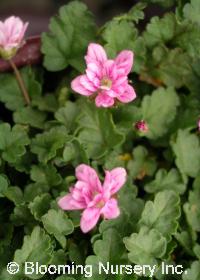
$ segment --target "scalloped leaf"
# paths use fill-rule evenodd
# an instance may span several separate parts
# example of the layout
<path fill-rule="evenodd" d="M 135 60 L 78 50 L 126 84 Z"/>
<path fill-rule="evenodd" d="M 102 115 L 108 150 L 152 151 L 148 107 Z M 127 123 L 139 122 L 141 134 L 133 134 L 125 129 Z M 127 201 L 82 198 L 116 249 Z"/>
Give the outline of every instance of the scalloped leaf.
<path fill-rule="evenodd" d="M 125 254 L 125 249 L 121 238 L 116 229 L 112 228 L 110 228 L 103 232 L 102 239 L 96 241 L 93 246 L 94 253 L 103 261 L 101 262 L 108 262 L 114 264 L 120 263 L 121 259 L 120 256 L 123 256 L 124 252 Z"/>
<path fill-rule="evenodd" d="M 187 129 L 183 130 L 179 129 L 177 135 L 176 139 L 172 139 L 171 144 L 171 145 L 176 157 L 176 164 L 178 168 L 183 175 L 186 175 L 192 177 L 196 177 L 200 170 L 200 146 L 198 137 L 194 134 L 190 133 L 191 132 Z"/>
<path fill-rule="evenodd" d="M 176 116 L 177 108 L 179 105 L 179 98 L 176 92 L 172 87 L 164 88 L 160 87 L 160 88 L 154 91 L 153 92 L 151 96 L 146 95 L 143 99 L 142 102 L 141 108 L 142 112 L 142 119 L 146 121 L 148 125 L 149 129 L 147 133 L 146 131 L 143 135 L 151 139 L 156 139 L 164 135 L 165 135 L 168 130 L 170 125 Z"/>
<path fill-rule="evenodd" d="M 50 209 L 47 214 L 43 215 L 41 219 L 43 223 L 44 227 L 47 231 L 48 233 L 53 234 L 55 238 L 56 238 L 63 248 L 67 247 L 66 246 L 66 238 L 65 236 L 70 234 L 74 231 L 74 227 L 72 222 L 63 211 L 59 210 L 57 211 L 53 209 Z"/>
<path fill-rule="evenodd" d="M 124 241 L 125 245 L 129 252 L 128 257 L 131 262 L 137 264 L 143 265 L 147 264 L 153 266 L 153 265 L 157 265 L 157 259 L 158 259 L 162 258 L 165 254 L 166 253 L 167 243 L 166 238 L 163 237 L 156 229 L 152 229 L 149 231 L 146 227 L 142 227 L 139 232 L 140 233 L 134 233 L 129 237 L 124 238 Z"/>
<path fill-rule="evenodd" d="M 26 151 L 26 147 L 30 142 L 30 141 L 25 130 L 22 126 L 16 125 L 11 129 L 10 125 L 7 123 L 3 123 L 1 124 L 0 125 L 0 152 L 4 160 L 10 163 L 14 163 L 24 155 Z"/>
<path fill-rule="evenodd" d="M 109 151 L 122 144 L 125 139 L 123 134 L 118 131 L 113 121 L 112 116 L 109 112 L 103 109 L 98 109 L 92 104 L 82 104 L 82 111 L 79 117 L 78 122 L 79 131 L 78 134 L 78 138 L 84 147 L 85 147 L 86 151 L 91 158 L 96 159 L 106 155 Z"/>
<path fill-rule="evenodd" d="M 80 2 L 76 1 L 72 1 L 67 5 L 63 6 L 59 11 L 59 15 L 52 18 L 49 27 L 51 32 L 47 33 L 43 33 L 42 38 L 42 51 L 44 55 L 44 65 L 48 70 L 53 71 L 59 71 L 65 69 L 69 64 L 79 70 L 82 70 L 84 65 L 83 58 L 85 54 L 87 46 L 90 42 L 95 40 L 95 26 L 92 15 L 88 10 L 86 5 Z"/>
<path fill-rule="evenodd" d="M 150 229 L 155 229 L 159 232 L 169 240 L 171 239 L 171 235 L 175 234 L 177 230 L 178 226 L 178 219 L 180 216 L 180 198 L 175 192 L 166 190 L 166 191 L 161 192 L 157 193 L 155 197 L 154 202 L 150 201 L 147 201 L 144 208 L 139 224 L 141 227 L 145 226 L 149 228 Z"/>
<path fill-rule="evenodd" d="M 43 163 L 47 163 L 48 161 L 56 156 L 58 150 L 64 147 L 65 142 L 67 142 L 68 138 L 68 136 L 66 130 L 62 128 L 64 127 L 60 127 L 56 128 L 52 128 L 50 131 L 46 131 L 43 133 L 35 135 L 37 136 L 32 140 L 31 147 L 31 151 L 36 154 L 37 154 L 39 161 Z"/>
<path fill-rule="evenodd" d="M 20 265 L 20 269 L 21 279 L 24 271 L 24 263 L 27 262 L 35 262 L 33 263 L 39 262 L 39 264 L 49 264 L 50 261 L 52 257 L 53 247 L 50 237 L 46 234 L 44 230 L 38 226 L 36 227 L 35 227 L 30 235 L 26 235 L 24 238 L 23 244 L 21 248 L 16 251 L 14 257 L 14 261 L 18 263 Z M 31 274 L 31 278 L 36 279 L 43 277 L 43 275 L 39 274 L 40 275 L 36 275 L 36 273 Z"/>
<path fill-rule="evenodd" d="M 155 179 L 145 185 L 145 190 L 150 193 L 155 193 L 159 191 L 167 190 L 171 190 L 177 192 L 178 194 L 182 194 L 185 192 L 186 188 L 186 184 L 184 183 L 182 178 L 180 174 L 177 170 L 173 168 L 167 172 L 167 170 L 163 169 L 159 169 L 155 176 Z"/>

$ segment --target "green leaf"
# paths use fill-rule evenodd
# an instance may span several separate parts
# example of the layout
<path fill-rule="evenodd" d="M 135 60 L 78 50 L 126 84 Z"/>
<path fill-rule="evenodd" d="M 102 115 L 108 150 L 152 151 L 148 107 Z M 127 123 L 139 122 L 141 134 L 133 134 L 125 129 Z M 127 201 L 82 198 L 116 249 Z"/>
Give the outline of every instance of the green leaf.
<path fill-rule="evenodd" d="M 113 58 L 116 57 L 119 52 L 125 49 L 128 49 L 134 52 L 135 56 L 134 57 L 134 61 L 133 70 L 137 72 L 139 72 L 140 68 L 143 63 L 146 51 L 144 42 L 143 38 L 139 37 L 138 38 L 138 34 L 137 30 L 132 23 L 124 20 L 122 21 L 116 21 L 114 17 L 114 20 L 107 24 L 105 29 L 103 32 L 102 36 L 106 43 L 105 45 L 106 51 L 107 51 L 109 56 Z"/>
<path fill-rule="evenodd" d="M 43 165 L 39 164 L 41 165 L 33 165 L 31 168 L 31 170 L 30 175 L 32 180 L 39 183 L 44 184 L 51 186 L 55 186 L 59 185 L 62 181 L 62 177 L 57 172 L 56 168 L 52 165 Z"/>
<path fill-rule="evenodd" d="M 56 265 L 63 265 L 61 264 L 65 265 L 66 263 L 66 261 L 67 257 L 65 252 L 63 251 L 65 250 L 59 249 L 58 251 L 54 251 L 54 253 L 53 257 L 51 261 L 51 264 Z"/>
<path fill-rule="evenodd" d="M 107 276 L 106 274 L 102 269 L 102 273 L 100 275 L 99 270 L 99 262 L 101 262 L 101 258 L 97 256 L 91 255 L 92 256 L 88 256 L 86 260 L 86 265 L 92 266 L 92 276 L 89 278 L 92 280 L 105 280 L 108 278 L 108 274 Z"/>
<path fill-rule="evenodd" d="M 129 49 L 132 50 L 134 45 L 134 40 L 136 39 L 137 35 L 137 31 L 134 27 L 132 23 L 125 21 L 119 21 L 121 22 L 115 21 L 111 21 L 106 27 L 102 35 L 106 43 L 105 47 L 108 52 L 110 56 L 114 57 L 118 54 L 117 53 L 125 49 Z"/>
<path fill-rule="evenodd" d="M 24 107 L 17 111 L 13 114 L 13 118 L 15 122 L 15 123 L 29 125 L 36 128 L 44 128 L 45 121 L 46 117 L 46 114 L 30 107 Z"/>
<path fill-rule="evenodd" d="M 6 178 L 3 174 L 0 174 L 0 197 L 4 197 L 6 195 L 4 195 L 8 188 L 8 182 Z"/>
<path fill-rule="evenodd" d="M 18 263 L 20 266 L 20 274 L 25 271 L 24 270 L 24 263 L 27 262 L 32 262 L 36 263 L 37 261 L 39 264 L 48 265 L 50 261 L 52 256 L 53 246 L 52 246 L 50 237 L 39 227 L 35 227 L 32 232 L 31 235 L 28 235 L 24 237 L 24 241 L 21 249 L 18 249 L 15 253 L 14 257 L 14 261 Z M 44 277 L 41 274 L 37 275 L 34 273 L 28 276 L 32 278 L 33 279 L 38 279 Z"/>
<path fill-rule="evenodd" d="M 177 128 L 182 129 L 190 128 L 194 128 L 196 127 L 196 123 L 199 116 L 199 101 L 195 98 L 191 96 L 183 96 L 181 101 L 181 105 L 179 108 L 178 113 L 176 117 L 176 121 L 173 123 L 171 132 L 177 132 Z M 193 86 L 195 86 L 196 87 L 195 83 L 194 81 Z"/>
<path fill-rule="evenodd" d="M 42 221 L 44 225 L 44 227 L 47 231 L 48 233 L 53 234 L 58 241 L 64 249 L 66 246 L 66 240 L 65 236 L 71 234 L 74 230 L 73 224 L 72 224 L 71 220 L 69 220 L 67 216 L 63 211 L 59 210 L 57 211 L 53 209 L 49 210 L 47 214 L 46 214 L 42 217 Z"/>
<path fill-rule="evenodd" d="M 10 219 L 13 224 L 18 227 L 19 226 L 23 226 L 30 227 L 32 229 L 35 224 L 35 222 L 33 216 L 32 216 L 30 211 L 27 205 L 20 203 L 22 204 L 17 205 L 14 209 L 13 213 L 11 214 Z"/>
<path fill-rule="evenodd" d="M 133 159 L 129 161 L 127 167 L 129 171 L 130 176 L 131 176 L 134 178 L 142 179 L 145 175 L 152 176 L 156 169 L 156 162 L 154 158 L 149 156 L 148 151 L 145 147 L 141 146 L 137 146 L 133 151 Z"/>
<path fill-rule="evenodd" d="M 181 233 L 177 233 L 176 232 L 175 237 L 178 241 L 188 254 L 193 256 L 194 255 L 192 250 L 193 240 L 192 242 L 192 237 L 190 233 L 186 231 L 182 231 Z"/>
<path fill-rule="evenodd" d="M 170 87 L 166 89 L 160 88 L 154 91 L 153 92 L 151 96 L 146 96 L 143 98 L 141 107 L 142 111 L 142 119 L 146 121 L 148 125 L 149 129 L 148 132 L 145 132 L 145 136 L 151 139 L 155 139 L 160 137 L 164 135 L 167 131 L 169 127 L 169 126 L 174 119 L 176 115 L 177 107 L 179 104 L 179 99 L 174 89 Z"/>
<path fill-rule="evenodd" d="M 127 134 L 128 132 L 132 131 L 133 127 L 133 123 L 134 124 L 139 120 L 141 119 L 141 110 L 140 108 L 135 106 L 135 103 L 133 106 L 133 103 L 128 103 L 130 104 L 126 104 L 126 106 L 121 106 L 115 109 L 113 113 L 113 117 L 115 122 L 120 129 L 120 131 L 121 131 Z"/>
<path fill-rule="evenodd" d="M 136 186 L 134 184 L 133 186 L 132 179 L 130 178 L 128 178 L 126 183 L 120 191 L 119 190 L 118 197 L 119 205 L 129 214 L 131 223 L 136 225 L 138 221 L 144 206 L 144 202 L 140 198 L 136 198 L 138 190 Z"/>
<path fill-rule="evenodd" d="M 85 148 L 87 153 L 88 153 L 89 157 L 96 159 L 101 157 L 105 155 L 108 151 L 122 144 L 124 140 L 124 135 L 117 131 L 112 119 L 112 115 L 107 111 L 102 109 L 96 109 L 95 105 L 88 104 L 84 104 L 82 109 L 82 113 L 78 119 L 79 129 L 78 138 L 82 144 Z"/>
<path fill-rule="evenodd" d="M 79 109 L 76 103 L 69 101 L 67 101 L 65 105 L 66 106 L 61 108 L 55 113 L 55 117 L 60 123 L 64 124 L 67 129 L 67 131 L 72 131 L 74 127 L 76 119 L 79 113 Z"/>
<path fill-rule="evenodd" d="M 159 191 L 167 190 L 171 190 L 177 192 L 178 194 L 182 194 L 184 193 L 186 189 L 186 185 L 181 177 L 181 176 L 176 169 L 172 169 L 168 172 L 164 169 L 159 169 L 155 176 L 155 179 L 149 183 L 148 182 L 145 186 L 145 190 L 150 193 L 155 193 Z"/>
<path fill-rule="evenodd" d="M 199 25 L 200 25 L 200 20 L 199 16 L 200 12 L 200 2 L 197 0 L 190 0 L 190 3 L 188 3 L 184 6 L 183 11 L 185 18 L 189 19 L 191 22 L 196 23 Z"/>
<path fill-rule="evenodd" d="M 69 257 L 71 261 L 76 263 L 77 264 L 84 264 L 85 262 L 85 255 L 86 255 L 83 249 L 87 246 L 87 244 L 84 240 L 81 240 L 80 243 L 75 243 L 77 244 L 73 243 L 69 244 Z M 84 246 L 85 244 L 86 246 Z"/>
<path fill-rule="evenodd" d="M 131 262 L 137 264 L 143 265 L 147 264 L 153 266 L 153 265 L 157 265 L 157 259 L 162 258 L 164 255 L 166 251 L 167 243 L 166 239 L 156 230 L 152 229 L 148 232 L 146 228 L 141 228 L 139 233 L 134 233 L 129 237 L 124 238 L 124 242 L 126 247 L 129 252 L 128 257 Z"/>
<path fill-rule="evenodd" d="M 51 198 L 50 194 L 46 193 L 47 194 L 43 194 L 34 198 L 34 200 L 29 204 L 29 208 L 31 212 L 34 216 L 36 220 L 41 220 L 41 217 L 49 210 L 50 206 Z"/>
<path fill-rule="evenodd" d="M 197 177 L 196 181 L 198 185 L 194 184 L 194 190 L 189 192 L 189 197 L 188 202 L 185 203 L 183 207 L 185 212 L 188 223 L 194 231 L 196 231 L 200 232 L 200 208 L 199 204 L 200 196 L 200 184 L 199 186 L 200 179 L 199 179 L 200 177 Z"/>
<path fill-rule="evenodd" d="M 183 280 L 199 280 L 200 276 L 200 262 L 198 261 L 196 261 L 192 263 L 191 268 L 186 270 L 183 275 Z"/>
<path fill-rule="evenodd" d="M 150 229 L 155 229 L 159 232 L 169 240 L 171 237 L 171 235 L 175 234 L 177 230 L 178 226 L 178 219 L 180 216 L 180 199 L 178 195 L 174 192 L 165 190 L 167 191 L 159 192 L 155 197 L 154 202 L 150 201 L 146 202 L 139 224 L 141 225 L 139 226 L 145 226 L 149 228 Z"/>
<path fill-rule="evenodd" d="M 99 229 L 100 233 L 104 233 L 102 232 L 106 231 L 111 228 L 112 229 L 116 229 L 118 233 L 121 237 L 122 238 L 130 234 L 131 234 L 132 230 L 131 218 L 129 214 L 129 213 L 122 208 L 120 209 L 121 211 L 120 216 L 115 219 L 107 220 L 103 220 L 100 224 Z M 136 206 L 137 211 L 138 210 L 137 208 L 138 204 Z M 135 220 L 135 217 L 132 219 Z"/>
<path fill-rule="evenodd" d="M 65 145 L 65 147 L 63 151 L 63 159 L 65 163 L 72 161 L 70 162 L 72 162 L 74 166 L 76 166 L 81 163 L 88 163 L 88 156 L 85 150 L 83 145 L 82 145 L 78 139 L 75 138 L 73 139 Z"/>
<path fill-rule="evenodd" d="M 125 250 L 122 240 L 116 229 L 112 228 L 110 228 L 103 232 L 102 240 L 97 240 L 94 244 L 93 249 L 95 254 L 104 262 L 108 262 L 114 264 L 120 263 L 121 257 L 119 256 L 122 256 Z"/>
<path fill-rule="evenodd" d="M 37 134 L 36 137 L 32 140 L 31 147 L 31 151 L 34 153 L 38 155 L 38 157 L 39 161 L 43 163 L 47 163 L 48 161 L 56 156 L 57 150 L 62 148 L 67 140 L 67 134 L 65 130 L 60 127 L 58 128 L 53 128 L 49 131 L 45 131 L 45 132 L 41 134 Z"/>
<path fill-rule="evenodd" d="M 58 100 L 57 100 L 55 95 L 51 94 L 45 94 L 47 95 L 37 97 L 37 99 L 34 99 L 32 102 L 33 105 L 37 106 L 40 111 L 55 112 L 58 108 Z"/>
<path fill-rule="evenodd" d="M 171 144 L 171 145 L 176 157 L 176 164 L 182 174 L 185 175 L 192 177 L 196 177 L 200 170 L 200 148 L 199 141 L 198 137 L 194 134 L 190 133 L 188 129 L 182 130 L 179 129 L 178 132 L 176 139 L 172 139 Z"/>
<path fill-rule="evenodd" d="M 156 86 L 156 87 L 164 84 L 167 86 L 172 87 L 179 88 L 186 84 L 187 84 L 188 78 L 191 74 L 191 59 L 188 53 L 185 52 L 182 48 L 178 47 L 174 48 L 171 50 L 167 48 L 167 47 L 163 45 L 158 45 L 160 46 L 156 46 L 147 53 L 145 64 L 141 69 L 141 79 Z M 185 44 L 184 48 L 190 49 L 190 52 L 193 56 L 197 51 L 198 45 L 197 47 L 195 42 L 195 48 L 193 43 L 192 49 L 189 44 Z M 181 39 L 179 43 L 176 44 L 181 44 Z"/>
<path fill-rule="evenodd" d="M 85 54 L 87 46 L 90 42 L 95 40 L 95 25 L 93 21 L 91 14 L 87 9 L 86 5 L 78 1 L 74 1 L 62 7 L 59 11 L 59 16 L 52 18 L 50 24 L 50 33 L 44 33 L 42 36 L 42 51 L 45 56 L 44 59 L 44 65 L 48 70 L 53 71 L 59 71 L 65 68 L 69 65 L 74 67 L 79 70 L 82 69 L 83 63 L 83 58 Z"/>
<path fill-rule="evenodd" d="M 15 205 L 18 205 L 22 203 L 23 201 L 23 194 L 22 190 L 18 187 L 11 187 L 7 188 L 7 189 L 4 194 L 6 198 L 7 198 L 13 202 L 14 202 Z"/>
<path fill-rule="evenodd" d="M 27 185 L 24 191 L 24 197 L 25 201 L 30 202 L 34 200 L 34 198 L 41 194 L 49 192 L 50 186 L 47 185 L 42 183 L 33 183 L 28 185 Z"/>
<path fill-rule="evenodd" d="M 141 20 L 143 20 L 145 16 L 144 12 L 143 11 L 146 7 L 147 5 L 144 3 L 139 3 L 139 2 L 133 6 L 127 14 L 127 20 L 131 20 L 136 22 L 137 23 Z"/>
<path fill-rule="evenodd" d="M 138 3 L 136 4 L 132 7 L 128 13 L 124 14 L 114 17 L 114 20 L 117 21 L 133 21 L 137 23 L 141 20 L 144 19 L 144 15 L 145 16 L 143 11 L 146 7 L 147 5 L 144 3 Z"/>
<path fill-rule="evenodd" d="M 154 78 L 163 83 L 169 87 L 173 86 L 171 87 L 179 88 L 185 84 L 189 75 L 191 71 L 191 60 L 188 54 L 184 52 L 181 48 L 176 48 L 172 50 L 166 50 L 166 52 L 162 60 L 158 65 L 154 66 L 154 70 L 150 69 L 149 71 L 151 71 Z M 155 56 L 156 54 L 158 52 L 155 52 Z"/>
<path fill-rule="evenodd" d="M 9 223 L 4 223 L 3 227 L 1 227 L 1 232 L 0 245 L 0 249 L 1 247 L 0 252 L 1 252 L 2 247 L 5 246 L 10 245 L 11 241 L 13 237 L 13 232 L 14 226 Z"/>
<path fill-rule="evenodd" d="M 198 244 L 196 244 L 193 249 L 194 252 L 198 259 L 200 260 L 200 245 Z"/>
<path fill-rule="evenodd" d="M 186 85 L 190 90 L 192 92 L 196 92 L 198 97 L 198 93 L 200 81 L 199 75 L 200 71 L 199 72 L 200 66 L 200 59 L 196 59 L 192 62 L 191 66 L 191 70 L 188 76 Z M 193 118 L 196 120 L 196 115 L 198 115 L 198 114 L 197 110 L 193 111 L 194 110 L 190 110 Z M 188 109 L 191 109 L 192 105 L 194 106 L 193 102 L 194 104 L 193 97 L 192 99 L 191 96 L 187 98 L 190 100 L 191 100 L 189 104 L 190 104 L 190 108 Z M 188 115 L 190 116 L 189 112 Z M 187 109 L 186 113 L 188 111 Z M 196 109 L 198 108 L 193 108 Z M 197 107 L 196 105 L 195 107 Z"/>
<path fill-rule="evenodd" d="M 25 146 L 29 144 L 29 139 L 24 128 L 20 126 L 17 125 L 12 128 L 12 131 L 10 125 L 7 123 L 3 123 L 1 124 L 0 125 L 0 151 L 2 154 L 2 158 L 6 161 L 10 163 L 14 163 L 25 154 L 26 151 Z"/>
<path fill-rule="evenodd" d="M 25 103 L 24 99 L 23 94 L 20 89 L 14 74 L 7 74 L 1 73 L 0 78 L 0 85 L 1 83 L 0 92 L 0 101 L 4 103 L 5 103 L 6 108 L 7 108 L 13 111 L 18 110 L 23 107 L 24 107 Z M 41 85 L 36 81 L 35 74 L 29 67 L 26 67 L 21 70 L 20 71 L 30 97 L 32 99 L 36 98 L 41 95 Z"/>
<path fill-rule="evenodd" d="M 195 58 L 195 62 L 197 57 L 200 57 L 200 26 L 194 23 L 195 24 L 189 24 L 188 21 L 186 21 L 181 24 L 182 33 L 181 31 L 178 35 L 177 33 L 175 37 L 173 40 L 173 44 L 180 47 L 181 48 L 185 51 L 187 52 L 187 54 L 194 58 Z"/>
<path fill-rule="evenodd" d="M 160 43 L 165 43 L 173 39 L 173 37 L 174 37 L 177 23 L 174 14 L 170 13 L 168 13 L 162 18 L 157 17 L 159 16 L 152 17 L 150 23 L 147 25 L 146 30 L 143 35 L 143 36 L 148 47 L 152 47 L 159 44 Z"/>

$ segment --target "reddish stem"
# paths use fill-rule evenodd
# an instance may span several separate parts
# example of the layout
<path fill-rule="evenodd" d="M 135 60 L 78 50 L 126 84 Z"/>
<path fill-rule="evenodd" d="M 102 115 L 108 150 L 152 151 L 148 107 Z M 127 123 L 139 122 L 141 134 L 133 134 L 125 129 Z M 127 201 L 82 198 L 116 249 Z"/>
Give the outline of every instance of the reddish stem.
<path fill-rule="evenodd" d="M 29 95 L 26 89 L 26 87 L 23 80 L 21 75 L 15 64 L 12 60 L 11 58 L 9 61 L 9 62 L 14 72 L 19 86 L 22 92 L 27 105 L 31 105 L 29 104 L 31 103 Z"/>

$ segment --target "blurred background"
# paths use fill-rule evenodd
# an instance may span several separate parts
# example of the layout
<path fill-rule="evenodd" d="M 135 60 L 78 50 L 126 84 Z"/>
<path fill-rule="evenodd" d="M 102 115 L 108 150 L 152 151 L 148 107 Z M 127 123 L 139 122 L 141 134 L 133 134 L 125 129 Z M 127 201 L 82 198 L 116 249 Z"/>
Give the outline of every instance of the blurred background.
<path fill-rule="evenodd" d="M 0 20 L 4 20 L 7 16 L 14 15 L 21 17 L 24 21 L 28 21 L 30 24 L 27 32 L 27 36 L 37 35 L 44 31 L 48 29 L 49 18 L 58 12 L 59 7 L 71 1 L 69 0 L 0 0 Z M 141 1 L 135 0 L 82 0 L 88 7 L 92 11 L 95 16 L 96 22 L 99 26 L 103 24 L 114 16 L 128 11 L 132 6 Z M 156 5 L 154 5 L 146 10 L 147 15 L 146 22 L 154 14 L 162 15 L 162 8 Z"/>

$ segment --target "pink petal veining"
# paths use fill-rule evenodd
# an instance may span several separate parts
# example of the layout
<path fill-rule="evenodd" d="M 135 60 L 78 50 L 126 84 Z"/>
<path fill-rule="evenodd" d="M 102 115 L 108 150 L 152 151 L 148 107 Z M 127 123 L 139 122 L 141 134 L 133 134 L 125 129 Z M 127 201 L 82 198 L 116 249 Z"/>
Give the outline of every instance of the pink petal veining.
<path fill-rule="evenodd" d="M 23 23 L 23 21 L 19 18 L 14 16 L 10 16 L 12 17 L 7 18 L 4 22 L 0 21 L 0 48 L 4 49 L 4 51 L 9 51 L 16 47 L 16 49 L 20 48 L 23 43 L 25 33 L 28 26 L 28 23 Z"/>
<path fill-rule="evenodd" d="M 96 94 L 95 103 L 97 107 L 112 107 L 116 101 L 123 103 L 127 103 L 132 101 L 136 98 L 136 94 L 134 89 L 128 82 L 128 75 L 132 69 L 133 63 L 133 52 L 129 50 L 124 50 L 119 53 L 115 59 L 108 59 L 105 51 L 103 47 L 99 44 L 91 43 L 88 47 L 87 55 L 85 57 L 87 67 L 85 71 L 86 75 L 81 75 L 77 77 L 71 82 L 71 86 L 74 91 L 82 95 L 88 96 Z"/>
<path fill-rule="evenodd" d="M 59 199 L 58 203 L 59 207 L 65 210 L 83 210 L 80 224 L 81 230 L 85 233 L 89 231 L 94 228 L 98 221 L 101 215 L 106 219 L 113 219 L 119 216 L 120 212 L 117 201 L 118 200 L 112 196 L 117 193 L 125 183 L 126 179 L 126 170 L 120 167 L 114 169 L 110 171 L 105 171 L 106 176 L 103 184 L 101 183 L 97 174 L 95 170 L 89 166 L 85 164 L 80 164 L 76 169 L 76 175 L 77 181 L 74 186 L 70 188 L 70 193 Z"/>

